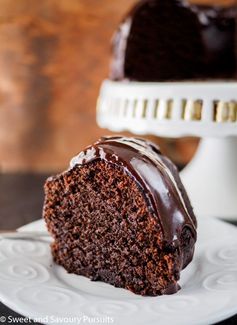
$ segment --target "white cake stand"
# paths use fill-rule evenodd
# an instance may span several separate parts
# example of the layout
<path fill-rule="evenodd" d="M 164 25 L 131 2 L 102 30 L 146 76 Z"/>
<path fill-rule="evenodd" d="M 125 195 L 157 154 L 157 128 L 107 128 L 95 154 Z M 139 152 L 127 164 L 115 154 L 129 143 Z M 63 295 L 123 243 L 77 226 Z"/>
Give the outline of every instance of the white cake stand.
<path fill-rule="evenodd" d="M 127 130 L 135 134 L 142 135 L 149 134 L 166 137 L 197 136 L 203 138 L 193 159 L 181 174 L 182 179 L 190 197 L 196 213 L 200 216 L 209 216 L 230 219 L 237 219 L 237 82 L 186 82 L 168 83 L 114 82 L 107 79 L 102 85 L 97 107 L 97 121 L 100 127 L 109 129 L 115 132 L 119 132 Z"/>

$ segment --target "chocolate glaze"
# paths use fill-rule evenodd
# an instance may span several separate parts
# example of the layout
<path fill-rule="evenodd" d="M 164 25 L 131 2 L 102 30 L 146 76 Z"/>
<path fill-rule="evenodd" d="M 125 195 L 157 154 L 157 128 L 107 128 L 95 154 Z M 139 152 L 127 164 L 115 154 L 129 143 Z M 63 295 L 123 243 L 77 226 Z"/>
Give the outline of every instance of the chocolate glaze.
<path fill-rule="evenodd" d="M 180 252 L 182 256 L 181 267 L 185 267 L 191 260 L 193 255 L 194 245 L 196 238 L 196 220 L 187 195 L 179 177 L 178 172 L 173 163 L 161 154 L 159 148 L 151 142 L 136 138 L 116 137 L 104 137 L 72 159 L 71 164 L 72 169 L 76 165 L 82 165 L 97 160 L 104 160 L 116 165 L 122 166 L 126 172 L 132 176 L 142 190 L 144 196 L 149 203 L 149 207 L 154 216 L 158 217 L 162 228 L 164 247 L 172 249 L 180 249 L 182 238 L 184 231 L 188 229 L 191 234 L 193 244 L 184 252 Z"/>
<path fill-rule="evenodd" d="M 161 81 L 184 80 L 229 79 L 237 79 L 237 6 L 227 7 L 217 7 L 193 5 L 181 0 L 140 0 L 125 18 L 115 35 L 113 42 L 113 58 L 110 78 L 114 80 Z"/>

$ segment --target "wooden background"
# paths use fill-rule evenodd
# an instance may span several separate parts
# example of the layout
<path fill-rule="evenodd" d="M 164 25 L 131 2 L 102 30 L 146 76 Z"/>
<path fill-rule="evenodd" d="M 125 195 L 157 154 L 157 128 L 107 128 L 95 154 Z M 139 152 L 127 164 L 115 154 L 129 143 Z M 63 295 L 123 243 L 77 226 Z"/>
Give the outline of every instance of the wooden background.
<path fill-rule="evenodd" d="M 1 0 L 0 5 L 0 171 L 4 172 L 27 171 L 57 171 L 66 168 L 70 157 L 101 136 L 110 132 L 98 128 L 95 121 L 95 104 L 101 82 L 108 74 L 110 51 L 110 39 L 121 18 L 136 0 Z M 169 140 L 165 141 L 157 139 L 164 149 L 176 162 L 183 164 L 190 158 L 195 150 L 197 139 L 180 140 L 176 142 Z M 232 3 L 237 1 L 225 0 L 219 1 L 203 0 L 197 0 L 201 2 Z"/>

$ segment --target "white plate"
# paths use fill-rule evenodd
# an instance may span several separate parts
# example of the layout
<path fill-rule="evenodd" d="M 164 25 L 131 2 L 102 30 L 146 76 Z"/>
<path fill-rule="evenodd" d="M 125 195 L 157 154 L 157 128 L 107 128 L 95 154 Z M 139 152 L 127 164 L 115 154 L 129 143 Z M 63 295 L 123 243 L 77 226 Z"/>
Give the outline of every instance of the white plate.
<path fill-rule="evenodd" d="M 180 282 L 182 289 L 176 294 L 170 296 L 154 297 L 141 297 L 124 290 L 99 282 L 91 282 L 87 278 L 66 273 L 64 269 L 56 265 L 52 261 L 48 243 L 32 241 L 14 240 L 4 240 L 0 242 L 0 298 L 4 304 L 23 315 L 34 318 L 43 323 L 58 324 L 108 324 L 135 325 L 189 324 L 208 324 L 220 321 L 237 313 L 237 228 L 218 220 L 210 219 L 201 219 L 199 223 L 198 238 L 194 260 L 182 273 Z M 45 228 L 42 220 L 20 228 L 26 230 L 39 230 Z"/>

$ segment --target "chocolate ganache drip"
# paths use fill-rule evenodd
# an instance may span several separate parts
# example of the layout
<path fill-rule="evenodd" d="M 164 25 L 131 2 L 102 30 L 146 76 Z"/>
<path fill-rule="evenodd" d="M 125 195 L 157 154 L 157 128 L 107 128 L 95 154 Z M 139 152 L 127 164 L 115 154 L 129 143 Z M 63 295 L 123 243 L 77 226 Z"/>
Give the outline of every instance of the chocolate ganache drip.
<path fill-rule="evenodd" d="M 83 165 L 96 160 L 103 160 L 123 167 L 125 172 L 132 176 L 142 190 L 149 204 L 150 209 L 154 216 L 159 218 L 163 233 L 164 245 L 175 248 L 180 246 L 181 238 L 183 231 L 188 228 L 191 233 L 194 241 L 196 238 L 196 220 L 187 195 L 179 177 L 177 169 L 171 161 L 162 155 L 159 148 L 151 142 L 136 138 L 116 137 L 103 137 L 93 145 L 87 148 L 77 156 L 72 159 L 71 164 L 71 169 L 76 165 Z M 183 266 L 186 266 L 190 261 L 193 252 L 189 252 L 188 256 L 184 257 Z"/>

